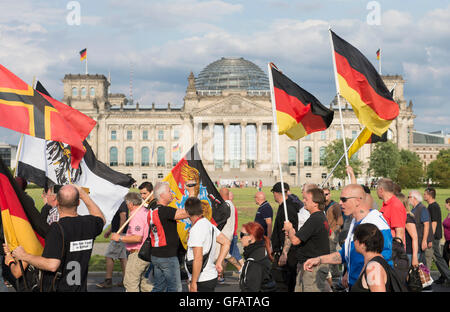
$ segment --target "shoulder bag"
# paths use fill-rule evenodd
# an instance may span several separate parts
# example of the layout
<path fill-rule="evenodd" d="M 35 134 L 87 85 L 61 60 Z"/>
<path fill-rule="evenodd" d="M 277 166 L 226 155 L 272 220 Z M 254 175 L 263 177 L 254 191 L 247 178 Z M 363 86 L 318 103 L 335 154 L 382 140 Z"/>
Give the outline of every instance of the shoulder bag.
<path fill-rule="evenodd" d="M 214 229 L 212 225 L 211 227 L 212 234 L 211 239 L 211 246 L 207 254 L 203 255 L 203 259 L 202 266 L 200 273 L 201 273 L 206 266 L 207 262 L 208 262 L 210 253 L 213 247 L 214 241 Z M 192 274 L 193 266 L 193 260 L 187 260 L 187 254 L 186 252 L 185 259 L 186 267 L 189 273 Z"/>

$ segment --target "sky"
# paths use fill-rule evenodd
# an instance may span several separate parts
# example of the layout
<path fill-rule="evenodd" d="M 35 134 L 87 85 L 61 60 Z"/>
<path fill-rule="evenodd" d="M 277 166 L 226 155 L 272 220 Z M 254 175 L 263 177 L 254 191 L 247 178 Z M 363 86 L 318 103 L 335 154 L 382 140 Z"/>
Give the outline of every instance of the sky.
<path fill-rule="evenodd" d="M 377 1 L 341 0 L 249 0 L 244 1 L 200 0 L 112 0 L 80 1 L 46 0 L 0 0 L 0 63 L 29 84 L 35 76 L 57 100 L 63 97 L 62 80 L 65 74 L 85 74 L 85 63 L 80 61 L 79 51 L 87 47 L 89 74 L 111 75 L 110 93 L 130 94 L 130 79 L 132 71 L 133 99 L 145 107 L 153 102 L 158 106 L 181 106 L 187 85 L 187 78 L 191 70 L 196 77 L 204 67 L 222 57 L 243 57 L 259 66 L 267 73 L 267 62 L 273 62 L 289 77 L 318 98 L 327 107 L 336 93 L 328 28 L 332 28 L 337 34 L 359 49 L 377 68 L 376 51 L 382 49 L 382 74 L 401 74 L 406 81 L 404 95 L 407 102 L 412 101 L 415 116 L 414 130 L 430 132 L 443 130 L 446 134 L 450 132 L 449 86 L 450 80 L 450 5 L 448 1 L 402 0 Z M 19 134 L 0 127 L 0 141 L 17 145 Z"/>

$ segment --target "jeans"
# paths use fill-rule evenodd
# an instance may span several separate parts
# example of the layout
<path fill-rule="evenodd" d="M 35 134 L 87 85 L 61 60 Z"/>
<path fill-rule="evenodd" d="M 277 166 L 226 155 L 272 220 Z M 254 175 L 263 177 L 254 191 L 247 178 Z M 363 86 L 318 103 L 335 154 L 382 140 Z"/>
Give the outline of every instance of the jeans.
<path fill-rule="evenodd" d="M 238 238 L 237 235 L 234 235 L 232 240 L 231 243 L 230 247 L 229 254 L 233 257 L 238 261 L 242 259 L 242 257 L 240 254 L 239 247 L 238 249 L 237 242 Z"/>
<path fill-rule="evenodd" d="M 152 255 L 151 260 L 153 264 L 154 268 L 154 273 L 153 279 L 154 285 L 152 292 L 181 292 L 182 289 L 180 271 L 180 266 L 177 256 L 165 258 L 156 257 Z"/>

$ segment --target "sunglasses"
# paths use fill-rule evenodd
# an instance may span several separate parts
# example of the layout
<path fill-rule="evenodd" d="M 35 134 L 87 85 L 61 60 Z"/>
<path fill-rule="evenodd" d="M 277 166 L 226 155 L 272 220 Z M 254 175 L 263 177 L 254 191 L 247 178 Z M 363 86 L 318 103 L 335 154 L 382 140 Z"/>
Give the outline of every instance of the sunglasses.
<path fill-rule="evenodd" d="M 240 232 L 240 237 L 241 239 L 245 236 L 251 235 L 247 233 Z"/>
<path fill-rule="evenodd" d="M 362 199 L 361 197 L 340 197 L 340 200 L 344 203 L 349 199 L 353 198 L 357 198 Z"/>
<path fill-rule="evenodd" d="M 325 197 L 326 196 L 330 195 L 330 193 L 324 193 Z"/>
<path fill-rule="evenodd" d="M 187 187 L 194 187 L 198 184 L 196 183 L 189 183 L 191 184 L 186 184 Z"/>

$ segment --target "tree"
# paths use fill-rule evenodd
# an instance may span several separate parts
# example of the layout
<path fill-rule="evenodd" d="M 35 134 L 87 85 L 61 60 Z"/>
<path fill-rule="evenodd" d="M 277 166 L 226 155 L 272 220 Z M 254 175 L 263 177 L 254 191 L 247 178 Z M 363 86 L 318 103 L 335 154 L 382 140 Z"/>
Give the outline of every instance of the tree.
<path fill-rule="evenodd" d="M 438 155 L 436 160 L 432 161 L 427 168 L 427 177 L 435 183 L 439 184 L 439 186 L 445 188 L 450 186 L 450 149 L 445 150 L 441 150 Z"/>
<path fill-rule="evenodd" d="M 402 188 L 414 188 L 419 187 L 422 183 L 424 176 L 424 172 L 422 163 L 419 156 L 414 152 L 406 150 L 402 150 L 399 152 L 400 156 L 400 166 L 397 175 L 396 180 Z"/>
<path fill-rule="evenodd" d="M 393 143 L 389 141 L 386 142 L 382 142 L 376 143 L 374 148 L 371 154 L 369 165 L 369 170 L 374 176 L 379 177 L 389 178 L 395 181 L 401 164 L 401 160 L 400 153 L 397 146 Z"/>
<path fill-rule="evenodd" d="M 326 147 L 325 152 L 324 159 L 324 163 L 328 170 L 331 171 L 337 162 L 344 153 L 343 140 L 335 140 L 330 144 Z M 356 152 L 349 160 L 349 164 L 353 169 L 356 177 L 361 173 L 361 167 L 362 163 L 357 157 Z M 347 175 L 346 170 L 346 163 L 344 158 L 339 164 L 333 174 L 336 178 L 340 179 L 344 179 Z M 347 149 L 351 143 L 351 139 L 346 139 Z"/>

